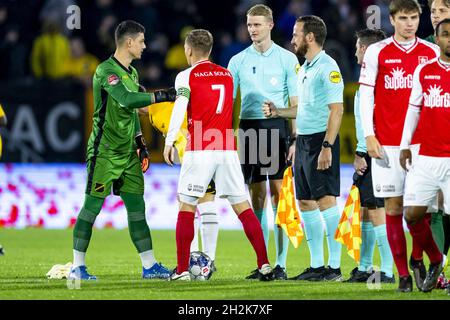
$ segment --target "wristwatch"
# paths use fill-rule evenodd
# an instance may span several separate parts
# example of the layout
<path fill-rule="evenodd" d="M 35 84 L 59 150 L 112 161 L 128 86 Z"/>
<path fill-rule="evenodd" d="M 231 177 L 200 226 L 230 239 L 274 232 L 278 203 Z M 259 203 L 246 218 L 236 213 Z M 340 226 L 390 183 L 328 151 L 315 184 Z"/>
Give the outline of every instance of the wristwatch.
<path fill-rule="evenodd" d="M 363 158 L 364 158 L 368 155 L 366 154 L 368 153 L 360 151 L 356 151 L 355 154 L 360 157 Z"/>
<path fill-rule="evenodd" d="M 290 137 L 289 142 L 289 146 L 293 145 L 296 141 L 296 137 L 294 136 L 295 137 Z"/>
<path fill-rule="evenodd" d="M 324 142 L 323 140 L 322 147 L 325 148 L 332 148 L 333 145 L 329 143 L 329 142 L 325 140 Z"/>

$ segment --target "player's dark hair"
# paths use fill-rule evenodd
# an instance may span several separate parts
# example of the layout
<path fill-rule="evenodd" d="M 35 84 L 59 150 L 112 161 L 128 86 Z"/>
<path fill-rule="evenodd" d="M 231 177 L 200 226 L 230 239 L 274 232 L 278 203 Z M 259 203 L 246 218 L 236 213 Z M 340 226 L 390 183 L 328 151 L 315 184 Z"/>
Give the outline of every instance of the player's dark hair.
<path fill-rule="evenodd" d="M 203 29 L 195 29 L 191 31 L 190 31 L 186 37 L 185 41 L 192 49 L 194 51 L 198 52 L 202 54 L 209 54 L 212 48 L 213 44 L 213 37 L 211 33 L 207 30 Z"/>
<path fill-rule="evenodd" d="M 324 22 L 320 17 L 312 15 L 305 15 L 307 16 L 302 16 L 298 18 L 297 17 L 296 23 L 304 22 L 303 23 L 303 31 L 306 36 L 309 32 L 314 34 L 316 43 L 323 47 L 327 34 L 327 30 L 326 26 Z"/>
<path fill-rule="evenodd" d="M 386 38 L 386 35 L 384 31 L 380 29 L 370 29 L 366 28 L 358 31 L 356 31 L 355 35 L 357 39 L 359 39 L 361 45 L 368 46 L 372 44 L 382 40 Z"/>
<path fill-rule="evenodd" d="M 403 11 L 406 13 L 412 13 L 417 12 L 420 14 L 422 13 L 422 9 L 420 4 L 419 4 L 417 0 L 392 0 L 389 6 L 389 11 L 391 16 L 393 16 L 399 12 Z"/>
<path fill-rule="evenodd" d="M 443 0 L 444 5 L 449 8 L 450 8 L 450 0 Z M 428 0 L 428 4 L 431 9 L 432 4 L 437 0 Z"/>
<path fill-rule="evenodd" d="M 128 37 L 132 37 L 134 40 L 138 35 L 140 33 L 145 33 L 145 27 L 140 24 L 132 20 L 127 20 L 122 22 L 116 27 L 115 32 L 115 39 L 116 45 L 120 45 L 124 39 Z"/>
<path fill-rule="evenodd" d="M 450 18 L 446 18 L 448 19 L 445 19 L 438 23 L 437 27 L 436 25 L 435 35 L 438 36 L 441 25 L 446 24 L 450 24 Z"/>

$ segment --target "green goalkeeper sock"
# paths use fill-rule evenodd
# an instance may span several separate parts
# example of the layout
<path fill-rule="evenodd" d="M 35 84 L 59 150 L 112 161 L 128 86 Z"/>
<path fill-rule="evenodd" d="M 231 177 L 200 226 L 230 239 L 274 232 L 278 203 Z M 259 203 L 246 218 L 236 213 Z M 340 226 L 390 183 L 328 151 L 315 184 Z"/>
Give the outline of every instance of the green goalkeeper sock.
<path fill-rule="evenodd" d="M 122 192 L 120 195 L 123 200 L 127 210 L 129 231 L 132 240 L 138 252 L 141 253 L 147 251 L 152 250 L 152 241 L 150 231 L 146 221 L 145 214 L 145 203 L 142 195 Z"/>
<path fill-rule="evenodd" d="M 93 225 L 97 216 L 100 211 L 104 201 L 104 198 L 100 198 L 89 196 L 91 195 L 86 194 L 84 204 L 78 216 L 73 232 L 73 249 L 82 252 L 86 252 L 91 238 Z"/>
<path fill-rule="evenodd" d="M 443 221 L 442 211 L 440 210 L 437 212 L 435 212 L 431 214 L 431 221 L 430 225 L 432 232 L 433 238 L 441 253 L 442 253 L 444 249 L 445 236 L 444 234 Z"/>

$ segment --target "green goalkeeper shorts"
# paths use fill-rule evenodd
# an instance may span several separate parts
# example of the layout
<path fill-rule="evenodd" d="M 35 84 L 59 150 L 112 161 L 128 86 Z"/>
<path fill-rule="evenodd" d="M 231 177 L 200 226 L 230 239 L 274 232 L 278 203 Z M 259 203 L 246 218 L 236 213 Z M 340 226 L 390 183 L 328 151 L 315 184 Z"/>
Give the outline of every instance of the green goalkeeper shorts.
<path fill-rule="evenodd" d="M 104 198 L 110 194 L 112 189 L 114 194 L 118 195 L 122 192 L 137 194 L 144 194 L 144 179 L 140 162 L 136 153 L 133 152 L 125 156 L 109 156 L 108 158 L 99 156 L 95 156 L 90 158 L 87 163 L 87 174 L 88 178 L 86 188 L 86 194 L 96 197 Z"/>

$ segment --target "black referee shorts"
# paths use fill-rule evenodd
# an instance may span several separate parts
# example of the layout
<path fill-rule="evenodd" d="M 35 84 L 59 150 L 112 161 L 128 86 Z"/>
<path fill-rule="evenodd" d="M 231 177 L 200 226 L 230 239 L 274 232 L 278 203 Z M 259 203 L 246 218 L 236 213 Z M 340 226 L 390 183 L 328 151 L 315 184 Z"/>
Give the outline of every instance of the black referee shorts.
<path fill-rule="evenodd" d="M 206 191 L 206 195 L 207 194 L 215 195 L 216 193 L 216 188 L 214 180 L 212 179 Z"/>
<path fill-rule="evenodd" d="M 340 192 L 340 152 L 339 137 L 338 135 L 332 148 L 332 164 L 330 168 L 326 170 L 317 170 L 318 161 L 318 157 L 321 151 L 325 135 L 325 132 L 308 135 L 298 135 L 296 141 L 296 145 L 294 169 L 296 196 L 297 200 L 317 200 L 328 195 L 339 196 Z"/>
<path fill-rule="evenodd" d="M 239 155 L 241 162 L 241 167 L 246 184 L 262 182 L 268 180 L 278 180 L 283 178 L 284 171 L 287 167 L 286 160 L 289 142 L 290 138 L 288 121 L 285 119 L 261 119 L 249 120 L 243 119 L 240 121 L 239 144 Z"/>
<path fill-rule="evenodd" d="M 357 186 L 359 190 L 360 194 L 361 206 L 369 208 L 384 208 L 384 198 L 378 198 L 374 196 L 372 181 L 371 166 L 372 161 L 369 155 L 365 155 L 365 159 L 368 166 L 366 170 L 362 176 L 359 175 L 355 172 L 353 176 L 353 184 Z"/>

